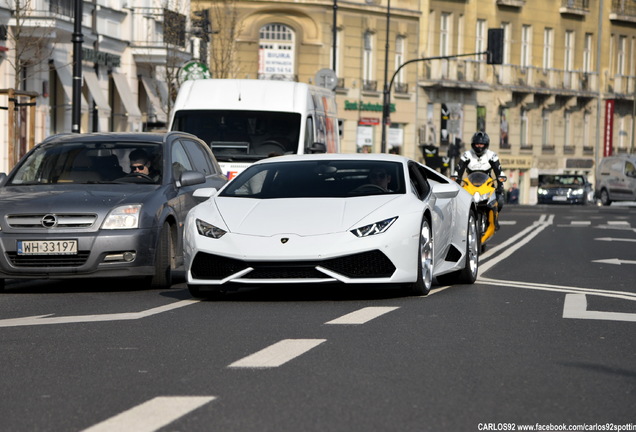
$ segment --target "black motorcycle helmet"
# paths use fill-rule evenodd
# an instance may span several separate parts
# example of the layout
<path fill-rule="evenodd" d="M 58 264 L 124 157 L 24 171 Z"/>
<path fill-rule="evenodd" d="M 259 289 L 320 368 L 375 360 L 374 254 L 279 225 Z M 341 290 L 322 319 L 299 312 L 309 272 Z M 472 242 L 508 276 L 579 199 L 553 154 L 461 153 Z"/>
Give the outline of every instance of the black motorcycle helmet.
<path fill-rule="evenodd" d="M 471 146 L 475 153 L 480 156 L 486 152 L 489 146 L 490 140 L 488 135 L 484 132 L 478 130 L 473 136 L 471 140 Z"/>

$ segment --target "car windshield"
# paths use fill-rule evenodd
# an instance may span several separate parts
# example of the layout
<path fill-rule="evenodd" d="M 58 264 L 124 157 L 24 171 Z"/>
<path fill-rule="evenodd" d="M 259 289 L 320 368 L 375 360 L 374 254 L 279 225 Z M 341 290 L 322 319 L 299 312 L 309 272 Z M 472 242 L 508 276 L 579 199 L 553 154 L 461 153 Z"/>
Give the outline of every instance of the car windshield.
<path fill-rule="evenodd" d="M 180 110 L 175 115 L 173 130 L 184 131 L 195 135 L 202 139 L 210 146 L 218 161 L 254 161 L 262 159 L 274 154 L 280 155 L 288 153 L 297 155 L 300 132 L 301 115 L 296 113 L 253 111 Z"/>
<path fill-rule="evenodd" d="M 555 175 L 553 176 L 547 175 L 541 177 L 541 184 L 544 185 L 567 186 L 583 186 L 586 182 L 584 177 L 579 175 Z"/>
<path fill-rule="evenodd" d="M 107 183 L 138 183 L 159 184 L 161 179 L 162 159 L 162 145 L 150 143 L 124 142 L 77 142 L 61 143 L 57 142 L 40 145 L 22 161 L 15 173 L 8 181 L 7 185 L 29 185 L 71 183 L 84 184 Z"/>
<path fill-rule="evenodd" d="M 406 190 L 402 164 L 397 162 L 348 160 L 313 161 L 275 162 L 259 165 L 252 165 L 238 176 L 221 192 L 220 196 L 250 198 L 333 198 L 388 194 L 404 194 Z"/>

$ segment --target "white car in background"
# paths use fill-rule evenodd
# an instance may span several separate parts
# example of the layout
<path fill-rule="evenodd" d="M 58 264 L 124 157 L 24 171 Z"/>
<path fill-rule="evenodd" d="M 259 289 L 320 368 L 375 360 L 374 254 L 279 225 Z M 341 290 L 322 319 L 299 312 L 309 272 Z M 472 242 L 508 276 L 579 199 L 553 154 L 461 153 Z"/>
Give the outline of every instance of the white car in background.
<path fill-rule="evenodd" d="M 427 295 L 435 277 L 439 283 L 475 283 L 478 271 L 479 238 L 472 197 L 454 182 L 420 163 L 398 155 L 378 154 L 322 154 L 272 157 L 255 163 L 221 189 L 199 189 L 194 194 L 201 199 L 209 198 L 189 211 L 184 230 L 184 254 L 188 288 L 194 297 L 208 297 L 244 285 L 299 283 L 392 284 L 402 287 L 407 295 Z"/>

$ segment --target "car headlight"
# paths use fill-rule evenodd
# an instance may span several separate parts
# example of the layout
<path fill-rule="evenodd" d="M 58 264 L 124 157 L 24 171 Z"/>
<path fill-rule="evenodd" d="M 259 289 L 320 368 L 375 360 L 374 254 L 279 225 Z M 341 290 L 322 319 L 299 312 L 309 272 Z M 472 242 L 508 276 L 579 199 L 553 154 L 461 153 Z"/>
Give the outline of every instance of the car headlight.
<path fill-rule="evenodd" d="M 388 230 L 391 225 L 396 221 L 398 216 L 391 218 L 351 230 L 350 232 L 359 237 L 365 237 L 373 235 L 380 234 Z"/>
<path fill-rule="evenodd" d="M 541 195 L 547 195 L 548 193 L 548 191 L 546 189 L 542 188 L 538 188 L 538 194 Z"/>
<path fill-rule="evenodd" d="M 106 217 L 102 225 L 102 229 L 135 229 L 139 227 L 139 221 L 142 204 L 137 204 L 135 205 L 128 205 L 117 207 L 110 211 Z"/>
<path fill-rule="evenodd" d="M 580 189 L 573 189 L 571 192 L 572 195 L 577 196 L 583 196 L 584 194 L 584 189 L 582 188 L 578 188 Z"/>
<path fill-rule="evenodd" d="M 195 223 L 196 223 L 197 230 L 200 235 L 210 238 L 218 239 L 225 235 L 226 231 L 222 229 L 199 219 L 196 219 Z"/>

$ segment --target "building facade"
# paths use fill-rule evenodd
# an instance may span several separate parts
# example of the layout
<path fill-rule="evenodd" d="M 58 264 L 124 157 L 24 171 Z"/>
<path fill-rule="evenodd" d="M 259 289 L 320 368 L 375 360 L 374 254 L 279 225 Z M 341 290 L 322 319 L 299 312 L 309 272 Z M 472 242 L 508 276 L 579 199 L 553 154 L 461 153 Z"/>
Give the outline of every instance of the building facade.
<path fill-rule="evenodd" d="M 450 151 L 456 143 L 466 149 L 475 130 L 487 131 L 512 183 L 520 185 L 522 203 L 535 203 L 538 175 L 556 173 L 584 173 L 593 178 L 595 165 L 605 154 L 634 152 L 636 105 L 636 2 L 629 0 L 198 0 L 196 4 L 145 0 L 98 0 L 84 3 L 81 117 L 81 132 L 164 129 L 183 65 L 193 56 L 208 60 L 217 77 L 291 80 L 321 84 L 324 69 L 334 70 L 343 152 L 397 152 L 447 171 L 453 164 Z M 22 23 L 8 0 L 0 5 L 0 107 L 9 107 L 7 88 L 23 92 L 15 114 L 21 119 L 12 146 L 6 133 L 0 133 L 0 171 L 7 171 L 28 146 L 55 132 L 71 132 L 73 0 L 34 0 Z M 10 33 L 19 26 L 41 30 L 30 35 L 32 53 L 22 53 L 21 59 L 41 59 L 37 62 L 25 61 L 16 81 L 15 61 L 17 49 Z M 488 32 L 492 27 L 504 30 L 504 64 L 487 65 Z M 190 12 L 208 11 L 212 27 L 195 33 L 191 28 Z M 1 131 L 8 131 L 10 122 L 8 110 L 0 110 Z M 390 123 L 382 126 L 383 106 L 388 105 Z M 237 20 L 229 20 L 230 8 Z"/>
<path fill-rule="evenodd" d="M 169 110 L 168 83 L 175 80 L 172 76 L 190 58 L 189 15 L 189 2 L 171 2 L 170 6 L 151 0 L 98 0 L 82 3 L 81 34 L 81 83 L 79 132 L 118 131 L 138 131 L 165 128 Z M 73 124 L 73 82 L 76 76 L 74 67 L 75 0 L 35 0 L 28 2 L 6 0 L 0 3 L 0 108 L 0 153 L 0 172 L 7 172 L 30 147 L 51 134 L 76 131 Z"/>

